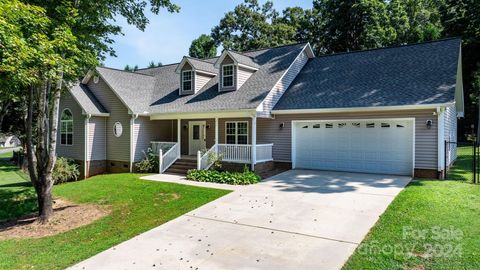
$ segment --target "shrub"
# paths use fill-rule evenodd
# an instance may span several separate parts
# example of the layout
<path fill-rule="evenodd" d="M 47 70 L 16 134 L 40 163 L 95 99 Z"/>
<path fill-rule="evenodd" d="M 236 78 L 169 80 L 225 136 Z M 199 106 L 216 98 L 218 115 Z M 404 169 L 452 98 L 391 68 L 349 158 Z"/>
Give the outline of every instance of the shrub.
<path fill-rule="evenodd" d="M 200 182 L 210 182 L 226 184 L 240 185 L 244 185 L 253 184 L 258 182 L 262 179 L 255 172 L 250 171 L 246 168 L 243 172 L 226 172 L 228 171 L 221 172 L 214 170 L 189 170 L 187 174 L 187 179 Z"/>
<path fill-rule="evenodd" d="M 72 181 L 76 181 L 78 178 L 80 174 L 79 167 L 73 160 L 62 157 L 58 157 L 56 161 L 52 175 L 53 181 L 54 179 L 54 184 L 64 183 L 65 182 Z"/>
<path fill-rule="evenodd" d="M 140 172 L 145 173 L 149 173 L 158 172 L 159 164 L 159 157 L 155 155 L 155 154 L 151 148 L 147 148 L 147 152 L 143 151 L 144 155 L 144 159 L 136 164 L 137 170 Z"/>

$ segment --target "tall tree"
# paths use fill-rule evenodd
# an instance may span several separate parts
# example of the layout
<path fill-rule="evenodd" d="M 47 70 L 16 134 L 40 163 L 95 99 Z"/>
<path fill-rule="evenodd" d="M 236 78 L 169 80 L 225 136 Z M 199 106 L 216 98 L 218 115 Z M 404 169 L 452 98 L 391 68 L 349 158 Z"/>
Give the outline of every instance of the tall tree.
<path fill-rule="evenodd" d="M 39 209 L 39 222 L 46 223 L 53 213 L 51 189 L 53 184 L 51 176 L 55 162 L 59 104 L 61 92 L 75 82 L 88 70 L 98 64 L 98 60 L 103 60 L 107 54 L 114 55 L 112 35 L 121 34 L 121 27 L 115 24 L 114 16 L 120 15 L 126 18 L 127 22 L 143 30 L 149 22 L 145 14 L 147 1 L 135 0 L 114 1 L 108 0 L 89 1 L 85 0 L 66 0 L 62 1 L 50 0 L 0 0 L 1 23 L 2 31 L 12 30 L 11 39 L 22 44 L 18 49 L 11 45 L 11 51 L 23 49 L 20 55 L 26 58 L 20 63 L 25 66 L 25 73 L 30 75 L 21 88 L 28 101 L 27 132 L 27 154 L 29 173 L 37 194 Z M 161 8 L 166 8 L 172 12 L 180 9 L 168 0 L 149 0 L 150 10 L 157 15 Z M 1 53 L 0 63 L 13 53 Z M 9 44 L 7 39 L 0 44 Z"/>
<path fill-rule="evenodd" d="M 273 3 L 269 0 L 262 5 L 259 4 L 258 0 L 246 0 L 241 4 L 236 6 L 234 11 L 229 12 L 220 20 L 219 24 L 212 29 L 211 35 L 217 46 L 221 45 L 226 49 L 230 49 L 239 51 L 243 51 L 286 44 L 294 42 L 294 37 L 296 33 L 295 28 L 278 20 L 279 14 L 273 7 Z"/>
<path fill-rule="evenodd" d="M 466 116 L 459 127 L 460 131 L 465 130 L 473 124 L 478 128 L 477 135 L 480 134 L 479 114 L 480 98 L 480 15 L 480 2 L 475 0 L 446 0 L 444 5 L 441 6 L 440 11 L 441 19 L 443 27 L 443 35 L 449 37 L 456 36 L 462 38 L 462 50 L 463 82 L 465 93 Z"/>
<path fill-rule="evenodd" d="M 341 52 L 379 47 L 388 43 L 394 35 L 394 30 L 390 24 L 385 1 L 379 0 L 314 0 L 312 12 L 317 25 L 312 26 L 315 27 L 321 26 L 320 30 L 322 33 L 320 43 L 316 46 L 327 52 Z"/>
<path fill-rule="evenodd" d="M 189 55 L 192 57 L 204 59 L 202 58 L 208 58 L 215 57 L 217 53 L 217 48 L 215 44 L 215 42 L 212 37 L 208 35 L 202 34 L 201 36 L 194 40 L 193 40 L 189 49 Z"/>

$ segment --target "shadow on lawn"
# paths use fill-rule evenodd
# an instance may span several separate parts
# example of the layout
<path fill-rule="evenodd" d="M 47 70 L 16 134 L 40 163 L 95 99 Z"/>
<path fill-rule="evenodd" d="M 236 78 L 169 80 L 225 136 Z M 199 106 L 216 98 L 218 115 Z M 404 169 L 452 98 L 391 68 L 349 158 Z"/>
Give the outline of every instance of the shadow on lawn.
<path fill-rule="evenodd" d="M 34 190 L 31 186 L 31 182 L 14 182 L 0 185 L 0 220 L 10 219 L 20 217 L 37 211 L 37 202 L 36 195 Z"/>

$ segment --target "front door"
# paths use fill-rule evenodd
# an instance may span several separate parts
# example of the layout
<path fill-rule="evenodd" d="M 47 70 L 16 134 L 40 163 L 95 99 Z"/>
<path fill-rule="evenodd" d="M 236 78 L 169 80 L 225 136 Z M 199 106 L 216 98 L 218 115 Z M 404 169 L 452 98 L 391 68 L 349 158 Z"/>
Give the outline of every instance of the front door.
<path fill-rule="evenodd" d="M 206 148 L 206 122 L 204 121 L 190 121 L 189 124 L 189 155 L 196 155 L 198 151 L 200 151 Z"/>

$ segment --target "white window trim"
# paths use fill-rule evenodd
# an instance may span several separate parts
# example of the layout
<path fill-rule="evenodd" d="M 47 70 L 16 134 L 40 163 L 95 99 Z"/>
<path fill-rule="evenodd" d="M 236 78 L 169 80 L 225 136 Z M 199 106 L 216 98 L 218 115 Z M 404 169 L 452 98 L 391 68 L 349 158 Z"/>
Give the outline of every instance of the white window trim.
<path fill-rule="evenodd" d="M 68 108 L 65 108 L 62 112 L 60 116 L 60 145 L 65 146 L 73 146 L 74 144 L 74 129 L 73 124 L 74 120 L 73 119 L 73 115 L 72 111 Z M 62 132 L 62 126 L 64 122 L 72 123 L 71 124 L 72 128 L 72 132 L 68 132 L 68 128 L 65 132 Z M 72 117 L 72 119 L 70 120 L 62 120 L 62 117 L 65 112 L 65 111 L 69 111 Z M 71 144 L 68 144 L 68 134 L 70 134 L 72 135 L 72 139 Z M 62 143 L 62 135 L 64 134 L 67 136 L 65 142 L 67 143 Z"/>
<path fill-rule="evenodd" d="M 183 70 L 181 73 L 181 86 L 182 92 L 192 92 L 194 90 L 193 87 L 193 70 Z M 184 87 L 184 82 L 190 82 L 190 90 L 185 90 Z M 190 80 L 184 80 L 184 74 L 188 72 L 189 74 L 190 72 Z"/>
<path fill-rule="evenodd" d="M 231 88 L 235 87 L 235 65 L 233 64 L 225 64 L 224 66 L 223 64 L 221 69 L 222 75 L 222 88 Z M 230 86 L 225 86 L 225 82 L 224 77 L 225 79 L 224 69 L 225 67 L 229 67 L 231 66 L 232 68 L 232 74 L 227 76 L 231 77 L 230 76 L 232 77 L 232 85 Z"/>
<path fill-rule="evenodd" d="M 225 124 L 225 136 L 224 140 L 225 144 L 229 144 L 227 142 L 227 136 L 230 135 L 234 135 L 235 137 L 235 144 L 233 145 L 238 145 L 238 123 L 246 123 L 247 129 L 247 134 L 246 132 L 247 140 L 247 146 L 249 143 L 249 122 L 247 121 L 226 121 Z M 229 123 L 235 123 L 235 134 L 228 134 L 227 131 L 227 127 Z M 245 136 L 244 134 L 240 134 L 240 135 Z M 240 144 L 243 145 L 245 144 Z"/>

